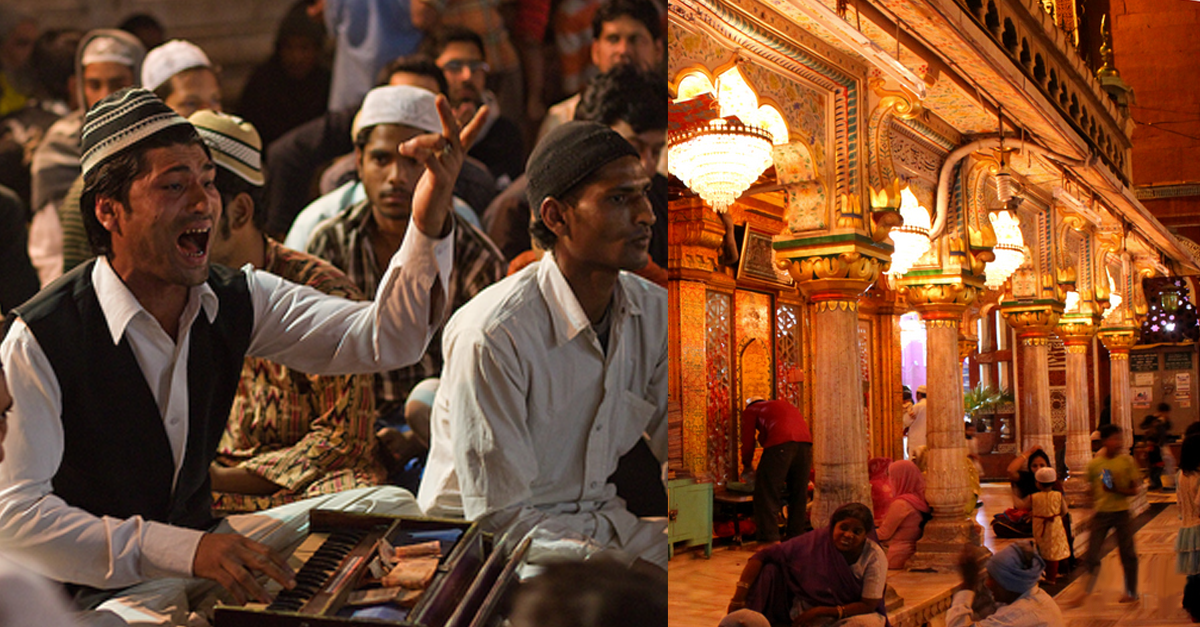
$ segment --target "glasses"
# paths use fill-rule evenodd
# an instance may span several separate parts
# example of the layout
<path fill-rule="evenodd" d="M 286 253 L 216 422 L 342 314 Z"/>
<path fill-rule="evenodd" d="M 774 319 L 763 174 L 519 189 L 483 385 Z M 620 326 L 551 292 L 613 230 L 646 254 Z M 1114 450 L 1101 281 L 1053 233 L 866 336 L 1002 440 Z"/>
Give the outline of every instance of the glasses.
<path fill-rule="evenodd" d="M 473 72 L 481 72 L 485 73 L 490 72 L 490 66 L 485 62 L 481 60 L 450 60 L 440 67 L 444 72 L 459 73 L 464 69 L 468 68 Z"/>

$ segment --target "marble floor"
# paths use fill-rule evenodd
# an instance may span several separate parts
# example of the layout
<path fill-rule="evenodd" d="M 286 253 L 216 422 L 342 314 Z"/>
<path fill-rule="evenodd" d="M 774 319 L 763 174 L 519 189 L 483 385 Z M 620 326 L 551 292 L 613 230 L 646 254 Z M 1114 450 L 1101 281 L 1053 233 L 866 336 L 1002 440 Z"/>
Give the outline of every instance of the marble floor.
<path fill-rule="evenodd" d="M 1136 533 L 1135 540 L 1139 555 L 1139 583 L 1142 601 L 1132 605 L 1116 604 L 1122 589 L 1120 561 L 1115 549 L 1104 557 L 1094 594 L 1079 602 L 1084 590 L 1084 577 L 1080 576 L 1061 590 L 1050 590 L 1063 608 L 1068 627 L 1152 626 L 1161 627 L 1192 624 L 1180 605 L 1185 577 L 1175 573 L 1174 538 L 1178 520 L 1173 494 L 1150 493 L 1148 501 L 1167 504 Z M 668 574 L 670 589 L 669 607 L 672 627 L 714 627 L 724 615 L 736 581 L 747 560 L 757 549 L 752 541 L 742 546 L 730 543 L 715 545 L 711 559 L 705 559 L 701 549 L 681 550 L 670 563 Z M 905 608 L 913 608 L 942 596 L 959 582 L 957 573 L 889 573 L 889 582 L 905 601 Z M 976 512 L 976 521 L 985 529 L 984 544 L 993 551 L 1003 548 L 1011 541 L 994 537 L 989 526 L 992 516 L 1008 506 L 1008 488 L 1006 484 L 985 484 L 981 499 L 985 505 Z M 1089 512 L 1076 512 L 1078 529 Z M 1087 538 L 1075 544 L 1080 557 Z"/>

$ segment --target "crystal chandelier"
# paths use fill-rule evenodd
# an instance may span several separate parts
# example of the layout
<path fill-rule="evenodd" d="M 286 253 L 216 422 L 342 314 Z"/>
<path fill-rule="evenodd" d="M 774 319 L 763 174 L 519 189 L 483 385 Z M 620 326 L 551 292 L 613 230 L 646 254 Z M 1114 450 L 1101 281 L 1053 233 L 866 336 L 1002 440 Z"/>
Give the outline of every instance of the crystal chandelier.
<path fill-rule="evenodd" d="M 985 270 L 986 279 L 984 284 L 990 289 L 997 289 L 1001 287 L 1018 267 L 1024 262 L 1025 255 L 1023 239 L 1018 219 L 1010 211 L 999 211 L 989 216 L 998 241 L 993 249 L 995 256 L 995 260 L 987 263 Z"/>
<path fill-rule="evenodd" d="M 899 276 L 908 272 L 916 261 L 920 259 L 931 247 L 930 235 L 931 221 L 929 213 L 919 202 L 909 189 L 905 188 L 901 193 L 901 204 L 899 210 L 904 224 L 894 228 L 889 232 L 894 245 L 894 251 L 891 256 L 891 263 L 887 274 L 891 276 Z"/>
<path fill-rule="evenodd" d="M 743 124 L 735 118 L 717 118 L 704 125 L 693 126 L 670 134 L 668 138 L 668 166 L 670 171 L 712 206 L 715 211 L 724 212 L 772 163 L 772 134 L 766 130 L 756 126 Z"/>

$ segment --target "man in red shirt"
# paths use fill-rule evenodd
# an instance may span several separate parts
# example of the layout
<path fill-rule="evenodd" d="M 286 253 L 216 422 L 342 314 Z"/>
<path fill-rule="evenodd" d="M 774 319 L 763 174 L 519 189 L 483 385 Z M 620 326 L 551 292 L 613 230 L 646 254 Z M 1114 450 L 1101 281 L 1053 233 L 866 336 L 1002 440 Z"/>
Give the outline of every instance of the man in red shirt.
<path fill-rule="evenodd" d="M 749 472 L 754 469 L 753 458 L 756 436 L 763 449 L 755 477 L 754 512 L 759 542 L 774 543 L 780 541 L 778 518 L 786 492 L 788 510 L 787 523 L 787 537 L 794 537 L 811 529 L 806 510 L 809 473 L 812 462 L 812 438 L 809 426 L 796 407 L 784 400 L 767 400 L 751 398 L 742 415 L 742 456 L 744 471 Z"/>

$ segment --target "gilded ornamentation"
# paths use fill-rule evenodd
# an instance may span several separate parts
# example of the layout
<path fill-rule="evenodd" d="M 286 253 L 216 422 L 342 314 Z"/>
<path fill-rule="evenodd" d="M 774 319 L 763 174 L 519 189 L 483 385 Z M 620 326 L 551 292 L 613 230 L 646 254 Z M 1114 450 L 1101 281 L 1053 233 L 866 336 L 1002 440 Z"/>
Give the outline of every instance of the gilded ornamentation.
<path fill-rule="evenodd" d="M 1054 330 L 1061 315 L 1061 302 L 1053 305 L 1023 306 L 1001 306 L 1001 312 L 1007 323 L 1017 331 L 1019 337 L 1049 336 Z"/>
<path fill-rule="evenodd" d="M 1085 350 L 1090 343 L 1098 328 L 1100 317 L 1096 315 L 1069 314 L 1061 317 L 1056 329 L 1056 334 L 1068 348 L 1074 345 L 1083 345 Z"/>
<path fill-rule="evenodd" d="M 1101 341 L 1110 352 L 1110 357 L 1116 359 L 1118 355 L 1122 355 L 1123 358 L 1127 358 L 1129 352 L 1138 342 L 1140 335 L 1140 330 L 1136 327 L 1118 327 L 1114 328 L 1101 328 L 1098 334 Z"/>
<path fill-rule="evenodd" d="M 945 319 L 957 325 L 963 311 L 975 301 L 979 291 L 977 287 L 961 282 L 905 285 L 901 290 L 909 304 L 913 306 L 927 322 L 938 319 Z"/>
<path fill-rule="evenodd" d="M 978 338 L 974 337 L 960 335 L 958 339 L 959 359 L 961 360 L 965 360 L 977 351 L 978 345 Z"/>
<path fill-rule="evenodd" d="M 922 115 L 924 111 L 919 98 L 913 93 L 902 87 L 900 91 L 887 90 L 884 86 L 886 82 L 884 79 L 876 77 L 869 80 L 869 86 L 881 99 L 878 106 L 882 109 L 890 109 L 894 116 L 903 119 L 913 119 Z"/>
<path fill-rule="evenodd" d="M 1088 344 L 1066 344 L 1065 347 L 1066 352 L 1074 354 L 1086 354 L 1088 350 Z"/>
<path fill-rule="evenodd" d="M 864 292 L 878 279 L 884 264 L 880 259 L 865 255 L 857 251 L 846 252 L 779 260 L 780 266 L 788 270 L 802 292 L 813 300 L 822 300 L 829 298 L 848 300 L 847 296 L 856 298 Z"/>
<path fill-rule="evenodd" d="M 828 311 L 841 310 L 858 311 L 858 302 L 850 300 L 834 300 L 822 300 L 815 303 L 815 311 L 819 313 Z"/>
<path fill-rule="evenodd" d="M 1103 64 L 1096 72 L 1097 78 L 1112 77 L 1119 77 L 1119 72 L 1115 67 L 1111 33 L 1108 23 L 1108 15 L 1102 15 L 1101 20 L 1101 31 L 1102 43 L 1100 49 L 1100 53 L 1103 60 Z"/>
<path fill-rule="evenodd" d="M 856 194 L 844 194 L 839 196 L 838 203 L 836 226 L 840 228 L 848 228 L 859 230 L 866 231 L 863 213 L 863 208 Z"/>
<path fill-rule="evenodd" d="M 1049 338 L 1044 336 L 1033 336 L 1020 339 L 1022 344 L 1022 345 L 1031 347 L 1036 346 L 1049 346 L 1050 342 Z"/>

